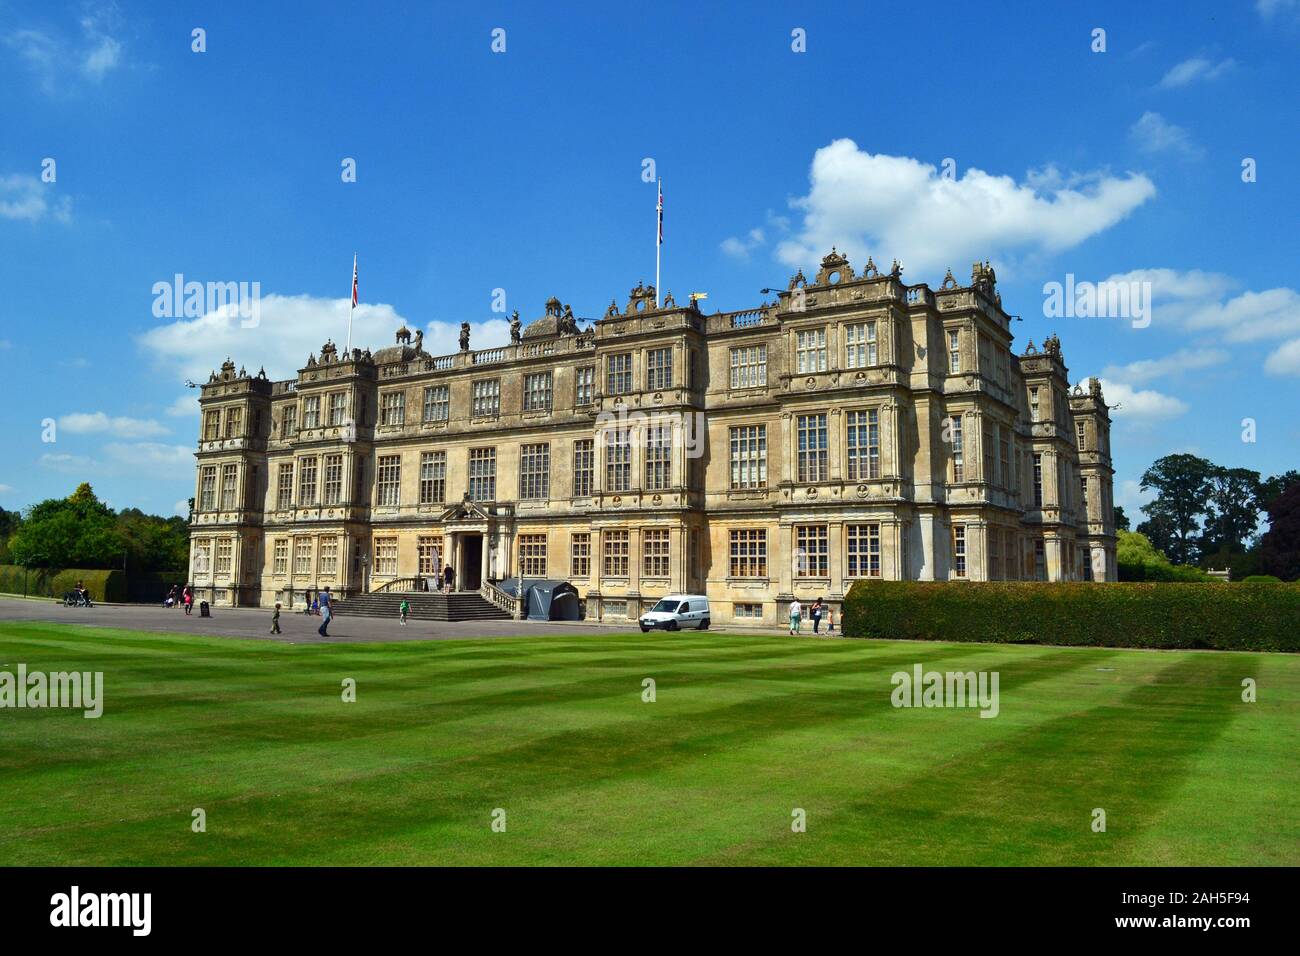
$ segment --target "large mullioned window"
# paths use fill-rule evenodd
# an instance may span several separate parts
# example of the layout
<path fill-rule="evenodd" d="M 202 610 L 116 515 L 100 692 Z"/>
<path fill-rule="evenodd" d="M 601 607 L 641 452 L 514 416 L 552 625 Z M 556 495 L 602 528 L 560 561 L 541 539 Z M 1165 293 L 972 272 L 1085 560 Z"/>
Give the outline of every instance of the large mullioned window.
<path fill-rule="evenodd" d="M 520 450 L 519 480 L 520 484 L 519 495 L 521 499 L 545 499 L 549 497 L 549 443 L 523 444 Z"/>
<path fill-rule="evenodd" d="M 801 374 L 825 371 L 827 367 L 827 347 L 826 328 L 804 330 L 796 333 L 796 360 L 797 372 Z"/>
<path fill-rule="evenodd" d="M 880 433 L 878 409 L 847 412 L 846 420 L 847 479 L 853 482 L 880 478 Z"/>
<path fill-rule="evenodd" d="M 767 554 L 767 529 L 734 529 L 729 532 L 730 556 L 730 576 L 734 578 L 764 578 L 768 577 Z"/>
<path fill-rule="evenodd" d="M 382 456 L 378 460 L 377 474 L 378 494 L 378 505 L 384 507 L 397 507 L 400 503 L 401 465 L 401 456 Z"/>
<path fill-rule="evenodd" d="M 496 447 L 470 449 L 469 455 L 469 491 L 472 501 L 494 501 L 496 496 Z"/>
<path fill-rule="evenodd" d="M 441 504 L 445 501 L 446 451 L 421 452 L 419 486 L 420 505 Z"/>
<path fill-rule="evenodd" d="M 730 388 L 735 389 L 761 387 L 767 384 L 767 344 L 758 344 L 730 348 Z"/>
<path fill-rule="evenodd" d="M 797 417 L 797 480 L 801 483 L 808 483 L 824 481 L 828 478 L 828 451 L 827 416 L 824 412 L 819 414 L 801 415 Z"/>
<path fill-rule="evenodd" d="M 604 432 L 605 438 L 606 479 L 604 491 L 608 493 L 618 493 L 630 491 L 631 486 L 631 445 L 628 430 L 610 429 Z"/>
<path fill-rule="evenodd" d="M 767 443 L 766 424 L 737 426 L 729 428 L 730 446 L 730 484 L 733 489 L 763 488 L 767 486 Z"/>

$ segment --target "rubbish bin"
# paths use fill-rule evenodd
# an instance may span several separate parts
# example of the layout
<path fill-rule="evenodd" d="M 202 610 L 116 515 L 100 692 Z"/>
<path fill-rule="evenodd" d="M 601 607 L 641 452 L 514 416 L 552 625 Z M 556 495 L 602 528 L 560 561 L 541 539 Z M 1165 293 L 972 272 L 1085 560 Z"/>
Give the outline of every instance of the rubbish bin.
<path fill-rule="evenodd" d="M 200 601 L 200 617 L 210 617 L 210 606 L 208 601 Z"/>

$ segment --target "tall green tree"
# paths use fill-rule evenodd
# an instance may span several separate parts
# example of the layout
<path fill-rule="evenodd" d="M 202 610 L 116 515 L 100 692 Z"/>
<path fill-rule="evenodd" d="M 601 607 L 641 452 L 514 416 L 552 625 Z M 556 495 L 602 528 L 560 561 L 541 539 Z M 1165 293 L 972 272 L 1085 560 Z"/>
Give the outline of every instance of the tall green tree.
<path fill-rule="evenodd" d="M 17 563 L 31 567 L 96 569 L 122 567 L 125 551 L 125 542 L 112 511 L 97 498 L 89 484 L 84 483 L 66 499 L 48 499 L 31 507 L 10 541 L 11 558 Z"/>
<path fill-rule="evenodd" d="M 1293 484 L 1272 501 L 1268 509 L 1269 529 L 1263 536 L 1260 545 L 1260 570 L 1286 581 L 1300 580 L 1300 483 Z"/>
<path fill-rule="evenodd" d="M 1141 507 L 1151 520 L 1148 532 L 1140 525 L 1137 531 L 1147 533 L 1156 547 L 1165 552 L 1175 564 L 1194 564 L 1202 517 L 1206 515 L 1212 486 L 1210 480 L 1215 468 L 1210 461 L 1191 454 L 1176 454 L 1160 458 L 1142 475 L 1140 487 L 1143 491 L 1154 490 L 1157 498 Z M 1169 540 L 1162 544 L 1151 531 L 1167 536 Z"/>
<path fill-rule="evenodd" d="M 1260 511 L 1267 511 L 1271 503 L 1284 492 L 1293 486 L 1300 485 L 1300 471 L 1294 470 L 1288 470 L 1287 472 L 1264 479 L 1260 484 L 1259 499 Z"/>
<path fill-rule="evenodd" d="M 1260 500 L 1260 476 L 1258 472 L 1242 468 L 1227 468 L 1214 466 L 1209 477 L 1210 489 L 1206 509 L 1204 529 L 1199 547 L 1204 560 L 1215 554 L 1223 564 L 1230 555 L 1245 551 L 1249 539 L 1255 534 L 1261 509 Z"/>
<path fill-rule="evenodd" d="M 1130 525 L 1130 520 L 1122 506 L 1115 506 L 1113 509 L 1113 520 L 1116 531 L 1122 530 L 1127 531 L 1131 530 Z"/>
<path fill-rule="evenodd" d="M 17 530 L 21 522 L 21 514 L 16 511 L 10 511 L 0 508 L 0 564 L 7 564 L 12 562 L 8 544 L 10 538 Z"/>

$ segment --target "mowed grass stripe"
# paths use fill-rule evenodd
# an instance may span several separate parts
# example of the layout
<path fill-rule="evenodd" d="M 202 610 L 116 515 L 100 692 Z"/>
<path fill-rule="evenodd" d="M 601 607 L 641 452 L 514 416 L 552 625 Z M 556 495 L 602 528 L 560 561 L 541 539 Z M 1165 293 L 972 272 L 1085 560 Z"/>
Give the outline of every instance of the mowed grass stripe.
<path fill-rule="evenodd" d="M 373 763 L 378 772 L 392 768 L 388 759 L 402 753 L 404 733 L 428 723 L 444 728 L 461 719 L 472 725 L 460 739 L 448 741 L 438 753 L 443 760 L 464 752 L 491 754 L 528 737 L 543 737 L 574 726 L 589 729 L 604 722 L 644 720 L 648 714 L 640 700 L 640 678 L 634 675 L 624 678 L 603 677 L 494 694 L 448 703 L 439 700 L 439 688 L 431 685 L 425 692 L 409 687 L 395 700 L 384 684 L 362 677 L 360 702 L 355 705 L 341 704 L 336 688 L 303 692 L 299 697 L 264 699 L 243 693 L 232 695 L 232 705 L 224 710 L 239 716 L 208 718 L 187 703 L 177 714 L 155 715 L 140 729 L 113 724 L 117 740 L 97 741 L 98 722 L 85 722 L 82 747 L 47 752 L 44 763 L 28 749 L 20 759 L 30 762 L 26 779 L 53 787 L 54 781 L 40 779 L 40 770 L 55 777 L 97 761 L 136 755 L 136 765 L 115 772 L 151 780 L 174 758 L 222 763 L 240 756 L 251 742 L 264 744 L 254 756 L 258 765 L 277 770 L 278 744 L 290 744 L 283 756 L 291 760 L 333 741 L 340 742 L 340 775 L 350 778 Z M 719 680 L 821 680 L 835 673 L 833 665 L 805 666 L 801 669 L 751 671 L 719 675 Z M 666 672 L 676 708 L 693 700 L 695 709 L 708 710 L 716 705 L 718 684 L 682 689 L 689 681 Z M 914 651 L 908 648 L 895 657 L 873 659 L 873 666 L 909 663 Z M 257 786 L 257 776 L 244 773 L 231 783 L 243 792 Z M 68 721 L 72 715 L 55 712 L 31 712 L 40 719 Z M 142 708 L 119 700 L 132 722 L 139 722 Z M 962 656 L 980 653 L 977 646 L 956 649 Z M 473 727 L 481 713 L 493 717 L 480 728 Z M 528 710 L 535 707 L 548 719 L 540 720 Z M 385 743 L 383 751 L 370 750 L 371 743 Z M 375 700 L 392 701 L 382 706 L 363 703 Z M 416 751 L 424 753 L 417 738 L 411 738 Z"/>
<path fill-rule="evenodd" d="M 26 738 L 18 758 L 0 763 L 0 861 L 221 863 L 746 862 L 867 862 L 930 847 L 919 833 L 892 850 L 887 841 L 866 845 L 852 822 L 863 799 L 890 815 L 892 797 L 933 778 L 951 787 L 934 769 L 974 762 L 985 752 L 1020 753 L 1007 742 L 1078 711 L 1125 710 L 1124 697 L 1178 660 L 1217 656 L 1044 648 L 755 638 L 715 634 L 656 638 L 534 638 L 390 645 L 280 645 L 204 638 L 197 663 L 170 637 L 159 655 L 148 650 L 156 635 L 129 635 L 134 654 L 115 660 L 119 710 L 112 723 L 33 711 L 0 729 Z M 933 669 L 1003 670 L 1003 715 L 981 721 L 974 711 L 897 711 L 888 706 L 888 674 L 918 661 Z M 104 645 L 106 631 L 32 642 L 6 625 L 0 632 L 0 660 L 30 652 L 68 667 Z M 809 833 L 787 840 L 792 789 L 813 793 Z M 362 692 L 358 705 L 337 702 L 340 666 L 353 668 Z M 490 833 L 487 813 L 504 802 L 511 820 L 507 834 Z M 189 809 L 209 810 L 209 834 L 189 833 Z M 659 681 L 659 701 L 640 703 L 640 679 L 648 675 Z M 197 705 L 164 706 L 175 687 L 200 698 Z M 1294 658 L 1272 655 L 1282 673 L 1295 678 Z M 1062 849 L 1050 833 L 1039 852 Z M 1011 779 L 1011 789 L 1028 789 L 1033 780 Z"/>
<path fill-rule="evenodd" d="M 490 752 L 491 747 L 479 747 L 479 741 L 475 740 L 471 749 L 474 753 L 473 760 L 485 771 L 491 768 L 482 765 L 488 762 L 499 762 L 506 768 L 523 767 L 535 776 L 540 775 L 540 779 L 550 779 L 558 782 L 566 779 L 563 774 L 552 773 L 553 768 L 529 753 L 515 753 L 508 755 L 506 760 L 502 761 Z M 893 656 L 872 654 L 870 664 L 879 671 L 874 682 L 877 700 L 883 700 L 888 687 L 887 673 L 896 666 L 904 665 L 909 666 L 916 657 L 917 647 L 912 645 L 896 645 L 897 651 Z M 369 762 L 364 755 L 339 753 L 334 765 L 345 779 L 362 775 Z M 388 774 L 403 772 L 407 762 L 390 746 L 384 749 L 384 757 L 378 765 L 378 772 Z M 580 749 L 570 740 L 542 740 L 539 752 L 571 753 Z M 483 742 L 489 744 L 493 741 L 510 741 L 515 739 L 513 734 L 495 725 L 486 727 L 483 736 Z M 638 716 L 650 714 L 636 697 L 628 697 L 630 705 L 622 708 L 624 720 L 636 720 Z M 954 657 L 988 656 L 990 651 L 979 646 L 963 645 L 951 649 Z M 628 746 L 615 741 L 602 741 L 588 729 L 583 739 L 593 738 L 592 745 L 621 752 Z M 657 745 L 664 743 L 665 733 L 664 729 L 656 728 L 650 736 L 649 743 Z M 786 678 L 801 674 L 797 669 L 787 673 L 778 671 L 752 675 L 761 678 L 775 674 Z M 763 708 L 779 715 L 781 711 L 779 699 L 772 705 L 762 704 Z M 680 706 L 686 695 L 675 691 L 672 697 L 674 703 Z M 809 653 L 804 648 L 796 644 L 785 644 L 796 653 Z M 671 743 L 677 743 L 689 733 L 689 728 L 684 728 Z M 140 770 L 142 776 L 153 777 L 151 766 Z M 507 706 L 507 713 L 518 716 L 518 708 Z M 683 758 L 679 749 L 675 754 L 669 754 L 675 761 Z M 853 679 L 854 674 L 839 674 L 841 679 Z M 713 727 L 717 721 L 710 720 L 702 725 Z M 754 736 L 754 727 L 746 727 L 749 736 Z M 856 706 L 850 698 L 846 698 L 856 713 Z M 784 726 L 769 719 L 770 726 Z M 477 766 L 473 764 L 466 769 L 472 772 Z M 295 795 L 291 792 L 281 795 L 287 798 Z M 809 718 L 806 712 L 801 719 L 807 722 Z M 516 701 L 505 701 L 505 705 L 516 704 Z M 276 768 L 280 765 L 274 761 L 268 761 Z M 246 772 L 241 776 L 241 780 L 249 778 Z M 838 698 L 839 694 L 831 694 L 829 698 Z M 866 648 L 859 644 L 859 653 Z M 444 761 L 451 755 L 442 754 Z M 660 713 L 668 713 L 661 706 Z M 927 653 L 933 653 L 933 649 L 927 649 Z M 536 749 L 539 744 L 530 744 Z M 652 764 L 647 770 L 655 769 Z M 793 697 L 801 696 L 796 692 Z M 633 684 L 634 689 L 640 685 Z"/>
<path fill-rule="evenodd" d="M 774 838 L 765 846 L 730 858 L 728 862 L 896 864 L 909 861 L 944 865 L 1081 865 L 1141 863 L 1131 852 L 1140 834 L 1159 814 L 1200 751 L 1209 746 L 1243 706 L 1233 688 L 1242 663 L 1216 654 L 1149 655 L 1163 665 L 1123 695 L 1121 700 L 1039 722 L 960 761 L 937 763 L 928 774 L 845 807 L 833 808 L 813 840 Z M 1107 832 L 1095 834 L 1091 828 L 1093 808 L 1105 809 Z M 1015 705 L 1004 693 L 1004 709 Z M 1179 856 L 1181 866 L 1196 862 Z"/>
<path fill-rule="evenodd" d="M 888 673 L 883 671 L 867 686 L 837 701 L 837 712 L 827 715 L 827 701 L 796 696 L 763 702 L 769 712 L 764 734 L 726 739 L 706 734 L 671 752 L 674 759 L 662 762 L 651 755 L 626 773 L 606 775 L 594 793 L 563 792 L 532 797 L 524 787 L 511 791 L 520 819 L 519 844 L 491 840 L 475 830 L 451 849 L 453 862 L 477 862 L 484 853 L 492 863 L 517 863 L 539 858 L 548 863 L 691 863 L 753 840 L 789 832 L 791 810 L 836 793 L 841 801 L 858 800 L 865 788 L 880 780 L 912 779 L 952 753 L 952 748 L 975 749 L 1002 730 L 998 720 L 979 719 L 975 711 L 960 712 L 970 735 L 943 738 L 929 732 L 929 721 L 958 719 L 953 711 L 913 711 L 922 722 L 898 720 L 889 700 Z M 1090 652 L 1045 660 L 1024 650 L 980 646 L 981 661 L 964 658 L 955 666 L 1000 669 L 1022 694 L 1041 681 L 1043 701 L 1059 700 L 1059 687 L 1051 686 L 1073 670 L 1087 667 L 1112 652 Z M 945 652 L 971 646 L 908 645 L 908 666 L 922 653 L 927 669 L 949 669 Z"/>

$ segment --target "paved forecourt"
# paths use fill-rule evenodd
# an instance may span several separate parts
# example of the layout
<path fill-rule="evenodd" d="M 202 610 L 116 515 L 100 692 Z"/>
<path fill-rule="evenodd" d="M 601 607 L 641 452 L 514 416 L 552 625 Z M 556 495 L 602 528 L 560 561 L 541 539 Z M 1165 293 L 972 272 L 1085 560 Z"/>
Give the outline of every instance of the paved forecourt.
<path fill-rule="evenodd" d="M 449 622 L 410 621 L 404 628 L 397 619 L 336 615 L 329 625 L 329 638 L 319 637 L 320 617 L 281 611 L 281 635 L 270 635 L 271 609 L 214 607 L 211 618 L 201 618 L 197 609 L 188 618 L 181 609 L 168 609 L 155 605 L 97 605 L 92 608 L 71 608 L 51 599 L 29 599 L 0 596 L 0 621 L 39 621 L 196 635 L 257 638 L 289 643 L 345 643 L 567 634 L 597 635 L 624 634 L 639 630 L 634 622 L 623 624 L 604 624 L 568 621 L 547 622 L 483 621 Z M 771 634 L 781 629 L 768 627 L 754 632 Z"/>

